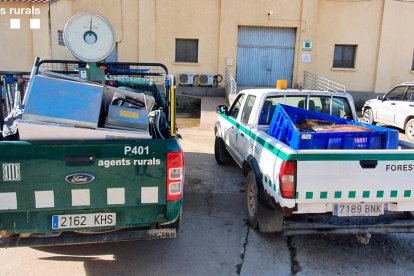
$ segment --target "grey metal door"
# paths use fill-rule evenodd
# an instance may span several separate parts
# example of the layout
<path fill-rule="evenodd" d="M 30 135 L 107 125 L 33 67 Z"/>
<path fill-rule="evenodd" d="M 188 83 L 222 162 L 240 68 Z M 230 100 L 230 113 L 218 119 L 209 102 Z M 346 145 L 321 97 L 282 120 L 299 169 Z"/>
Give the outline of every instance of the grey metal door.
<path fill-rule="evenodd" d="M 296 29 L 292 28 L 249 27 L 239 27 L 238 34 L 237 66 L 236 81 L 238 85 L 245 86 L 260 86 L 275 87 L 277 80 L 288 80 L 288 87 L 292 86 L 296 33 Z"/>

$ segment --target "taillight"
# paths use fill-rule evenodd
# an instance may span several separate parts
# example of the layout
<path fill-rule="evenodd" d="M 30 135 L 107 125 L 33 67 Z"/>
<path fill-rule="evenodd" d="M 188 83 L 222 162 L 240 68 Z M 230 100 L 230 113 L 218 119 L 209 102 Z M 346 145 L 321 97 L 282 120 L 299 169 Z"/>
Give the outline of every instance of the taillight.
<path fill-rule="evenodd" d="M 119 87 L 120 86 L 119 81 L 115 80 L 106 80 L 105 83 L 107 86 Z"/>
<path fill-rule="evenodd" d="M 283 161 L 280 171 L 279 176 L 279 184 L 281 195 L 284 198 L 288 198 L 292 199 L 295 198 L 295 194 L 296 172 L 296 161 Z"/>
<path fill-rule="evenodd" d="M 173 200 L 177 200 L 181 198 L 183 193 L 184 167 L 183 153 L 181 149 L 181 151 L 175 152 L 171 152 L 167 153 L 167 200 L 169 201 Z"/>

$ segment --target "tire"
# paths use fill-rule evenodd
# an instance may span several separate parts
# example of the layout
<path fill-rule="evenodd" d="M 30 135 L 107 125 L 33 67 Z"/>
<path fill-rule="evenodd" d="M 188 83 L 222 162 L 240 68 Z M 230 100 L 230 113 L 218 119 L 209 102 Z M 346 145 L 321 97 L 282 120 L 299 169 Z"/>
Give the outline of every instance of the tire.
<path fill-rule="evenodd" d="M 220 137 L 216 136 L 215 138 L 214 153 L 215 159 L 218 164 L 222 165 L 228 163 L 230 159 L 229 156 L 229 154 L 226 149 L 224 143 L 223 139 Z"/>
<path fill-rule="evenodd" d="M 246 195 L 247 215 L 247 219 L 249 224 L 252 228 L 257 230 L 263 233 L 268 233 L 281 232 L 283 229 L 283 214 L 279 210 L 266 206 L 264 202 L 260 199 L 257 185 L 256 180 L 254 174 L 252 170 L 250 170 L 247 175 L 246 180 L 246 186 L 245 191 Z"/>
<path fill-rule="evenodd" d="M 366 108 L 363 114 L 363 122 L 367 123 L 368 124 L 375 124 L 374 119 L 373 112 L 371 108 Z"/>
<path fill-rule="evenodd" d="M 405 128 L 405 133 L 408 139 L 412 142 L 414 142 L 414 119 L 411 119 L 406 123 Z"/>
<path fill-rule="evenodd" d="M 256 229 L 258 228 L 259 207 L 258 194 L 258 190 L 253 172 L 250 170 L 247 175 L 246 180 L 246 184 L 245 191 L 246 195 L 247 217 L 249 225 L 253 228 Z"/>

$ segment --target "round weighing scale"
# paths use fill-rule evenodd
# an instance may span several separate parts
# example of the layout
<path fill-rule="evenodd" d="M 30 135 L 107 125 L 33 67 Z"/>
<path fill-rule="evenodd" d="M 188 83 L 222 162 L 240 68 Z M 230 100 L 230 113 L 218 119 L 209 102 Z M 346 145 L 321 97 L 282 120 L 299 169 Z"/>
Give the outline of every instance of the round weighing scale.
<path fill-rule="evenodd" d="M 115 31 L 111 23 L 103 17 L 94 13 L 79 13 L 70 18 L 66 24 L 64 30 L 64 41 L 66 46 L 70 53 L 80 60 L 88 62 L 94 62 L 101 61 L 108 57 L 111 54 L 115 47 L 116 38 Z"/>

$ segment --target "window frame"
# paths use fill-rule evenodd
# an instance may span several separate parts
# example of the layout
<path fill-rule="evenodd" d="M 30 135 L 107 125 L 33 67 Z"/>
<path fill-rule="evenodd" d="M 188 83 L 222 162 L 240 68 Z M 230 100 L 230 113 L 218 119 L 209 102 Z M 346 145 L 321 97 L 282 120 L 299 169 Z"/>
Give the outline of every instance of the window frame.
<path fill-rule="evenodd" d="M 387 101 L 403 101 L 405 97 L 405 94 L 407 90 L 407 87 L 405 86 L 397 86 L 391 90 L 384 96 L 384 100 Z M 399 99 L 395 99 L 397 98 L 390 99 L 389 96 L 391 94 L 395 91 L 399 91 L 397 90 L 402 90 L 401 98 Z"/>
<path fill-rule="evenodd" d="M 241 116 L 240 121 L 243 125 L 247 126 L 251 116 L 254 105 L 256 100 L 256 96 L 254 95 L 248 95 L 243 106 Z M 246 110 L 248 114 L 247 118 L 247 121 L 244 121 L 246 112 Z M 250 107 L 249 105 L 250 101 L 252 98 L 252 102 Z"/>
<path fill-rule="evenodd" d="M 238 120 L 237 119 L 240 113 L 242 106 L 243 108 L 243 103 L 245 99 L 245 94 L 239 94 L 239 95 L 234 101 L 228 112 L 228 116 L 234 119 L 234 120 Z M 240 99 L 240 106 L 238 111 L 235 117 L 231 115 L 235 107 L 239 101 Z"/>
<path fill-rule="evenodd" d="M 180 63 L 198 63 L 199 59 L 199 39 L 190 38 L 192 39 L 184 38 L 176 38 L 175 41 L 175 62 Z M 185 42 L 195 42 L 195 46 L 196 46 L 195 49 L 190 50 L 195 51 L 195 56 L 186 55 L 186 54 L 190 52 L 187 47 L 194 46 L 194 45 L 185 45 L 184 46 Z M 183 53 L 187 53 L 183 56 L 179 56 Z"/>
<path fill-rule="evenodd" d="M 414 86 L 408 86 L 406 91 L 404 97 L 403 101 L 410 102 L 414 102 Z"/>
<path fill-rule="evenodd" d="M 355 69 L 356 67 L 356 62 L 358 46 L 357 44 L 335 44 L 334 47 L 334 52 L 332 68 L 337 69 Z M 348 63 L 348 62 L 345 58 L 346 55 L 345 50 L 348 49 L 353 49 L 352 58 L 352 64 Z M 336 58 L 337 50 L 340 46 L 341 47 L 341 51 L 340 55 L 341 57 L 339 61 L 338 62 Z"/>

